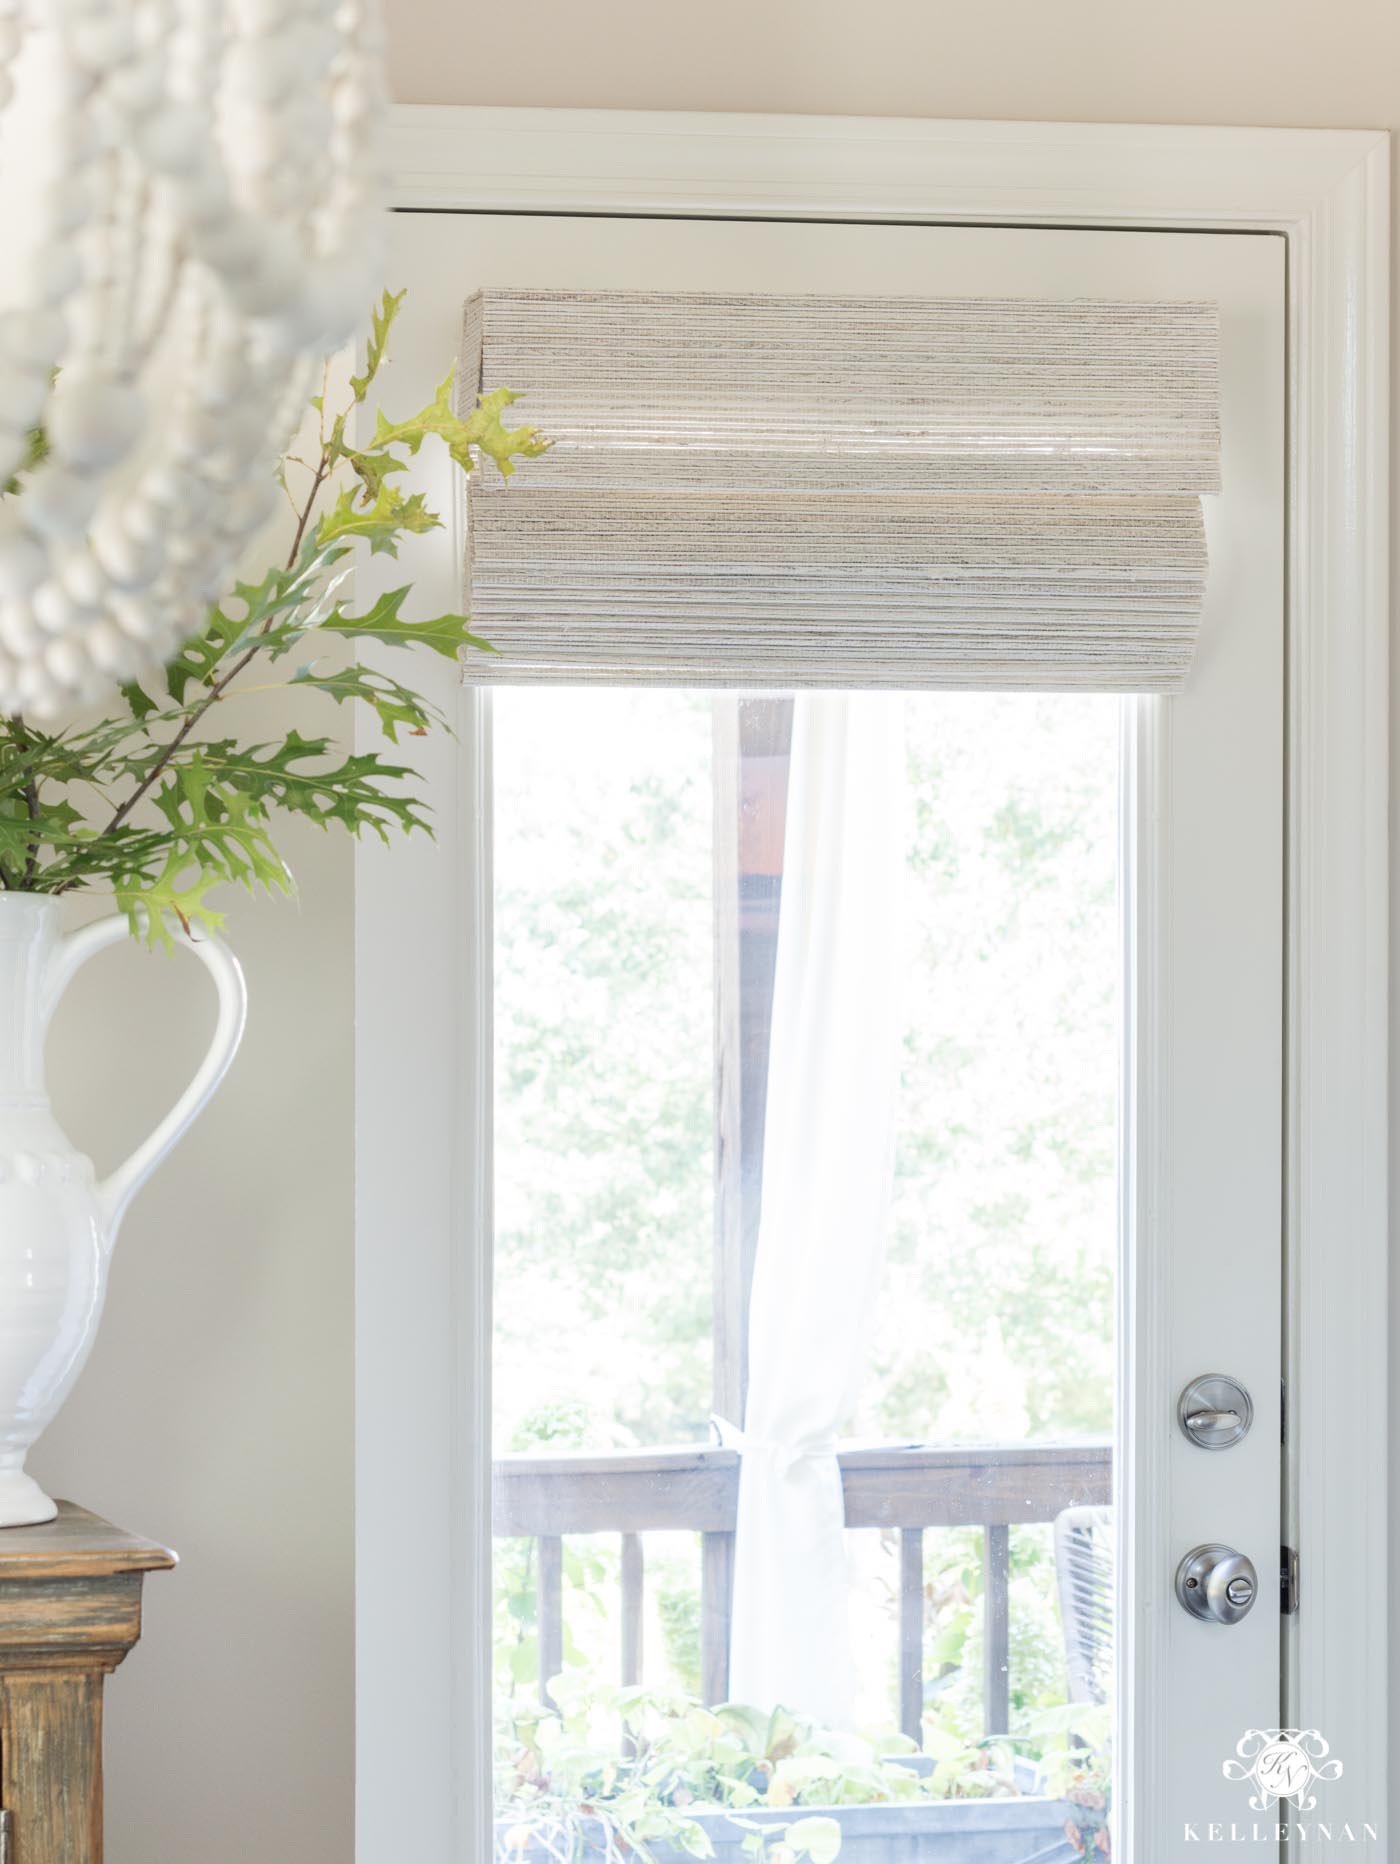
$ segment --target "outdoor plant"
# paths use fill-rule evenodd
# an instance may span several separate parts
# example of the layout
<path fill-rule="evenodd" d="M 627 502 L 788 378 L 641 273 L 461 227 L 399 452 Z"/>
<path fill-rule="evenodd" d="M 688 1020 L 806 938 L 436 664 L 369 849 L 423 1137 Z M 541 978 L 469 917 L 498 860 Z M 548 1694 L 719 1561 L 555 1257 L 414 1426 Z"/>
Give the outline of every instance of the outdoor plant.
<path fill-rule="evenodd" d="M 781 1709 L 768 1716 L 732 1703 L 709 1709 L 690 1698 L 630 1688 L 601 1688 L 574 1672 L 552 1682 L 556 1708 L 516 1706 L 497 1729 L 498 1864 L 536 1864 L 536 1860 L 612 1859 L 713 1856 L 712 1840 L 695 1812 L 723 1808 L 753 1864 L 831 1864 L 841 1849 L 840 1827 L 829 1817 L 802 1813 L 800 1807 L 915 1796 L 918 1782 L 900 1769 L 885 1770 L 866 1746 L 850 1737 L 828 1736 Z M 761 1807 L 795 1811 L 791 1822 L 760 1824 L 745 1815 Z"/>
<path fill-rule="evenodd" d="M 508 429 L 501 418 L 515 395 L 503 388 L 487 395 L 462 419 L 453 410 L 451 372 L 427 407 L 399 422 L 377 410 L 371 437 L 355 438 L 404 293 L 385 293 L 372 319 L 364 373 L 351 377 L 346 404 L 331 413 L 325 389 L 312 403 L 319 422 L 314 452 L 286 460 L 278 476 L 295 515 L 294 534 L 285 560 L 215 604 L 157 681 L 127 685 L 107 716 L 50 731 L 16 715 L 0 721 L 0 889 L 45 894 L 108 891 L 150 942 L 170 944 L 169 919 L 215 931 L 224 917 L 208 896 L 224 884 L 287 894 L 294 883 L 273 835 L 276 820 L 289 815 L 382 837 L 429 828 L 427 806 L 413 791 L 414 771 L 395 754 L 341 752 L 316 714 L 318 705 L 357 702 L 371 707 L 391 745 L 445 725 L 440 713 L 409 685 L 344 653 L 372 642 L 455 658 L 462 649 L 490 651 L 457 613 L 410 622 L 403 614 L 408 586 L 358 608 L 346 593 L 350 553 L 357 540 L 394 557 L 403 538 L 441 525 L 421 493 L 404 494 L 395 483 L 424 442 L 436 436 L 465 473 L 487 456 L 504 475 L 546 446 L 529 426 Z M 240 698 L 277 688 L 307 696 L 308 724 L 260 739 L 240 719 Z M 24 498 L 23 472 L 5 495 Z M 43 436 L 35 435 L 30 463 L 43 456 Z"/>
<path fill-rule="evenodd" d="M 935 1765 L 924 1773 L 901 1761 L 914 1745 L 894 1732 L 870 1739 L 825 1729 L 781 1708 L 770 1715 L 735 1702 L 708 1709 L 689 1696 L 598 1686 L 584 1672 L 566 1672 L 552 1681 L 553 1706 L 515 1703 L 498 1710 L 496 1778 L 497 1864 L 621 1860 L 635 1855 L 647 1864 L 679 1856 L 712 1857 L 711 1831 L 695 1815 L 721 1811 L 753 1864 L 824 1864 L 840 1856 L 841 1829 L 830 1808 L 1013 1795 L 1019 1791 L 1011 1750 L 1006 1740 L 969 1742 L 936 1727 L 927 1731 L 925 1746 Z M 1089 1763 L 1090 1754 L 1071 1745 L 1088 1710 L 1074 1709 L 1038 1731 L 1068 1766 Z M 792 1812 L 791 1821 L 755 1820 L 758 1812 Z M 1058 1795 L 1059 1787 L 1046 1780 L 1034 1790 Z"/>
<path fill-rule="evenodd" d="M 1071 1809 L 1064 1828 L 1066 1837 L 1073 1849 L 1092 1864 L 1104 1864 L 1111 1858 L 1110 1816 L 1112 1775 L 1111 1754 L 1111 1710 L 1104 1704 L 1072 1703 L 1042 1711 L 1033 1721 L 1032 1732 L 1042 1751 L 1041 1769 L 1046 1792 L 1065 1801 Z"/>

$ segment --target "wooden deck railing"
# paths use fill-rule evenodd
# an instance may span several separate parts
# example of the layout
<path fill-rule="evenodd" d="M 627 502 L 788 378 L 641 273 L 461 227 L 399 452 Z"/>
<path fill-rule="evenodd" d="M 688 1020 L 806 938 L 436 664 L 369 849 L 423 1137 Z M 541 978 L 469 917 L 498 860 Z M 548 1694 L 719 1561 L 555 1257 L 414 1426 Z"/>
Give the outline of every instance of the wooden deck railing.
<path fill-rule="evenodd" d="M 702 1692 L 707 1703 L 726 1699 L 734 1537 L 740 1456 L 732 1450 L 699 1446 L 607 1455 L 517 1456 L 498 1459 L 494 1468 L 494 1533 L 537 1541 L 540 1692 L 563 1665 L 563 1536 L 615 1532 L 621 1542 L 621 1681 L 640 1683 L 645 1572 L 642 1536 L 648 1531 L 687 1530 L 701 1535 Z M 1003 1733 L 1009 1726 L 1009 1530 L 1013 1525 L 1049 1521 L 1068 1505 L 1108 1503 L 1111 1489 L 1111 1454 L 1106 1442 L 1065 1445 L 852 1448 L 840 1453 L 847 1527 L 891 1529 L 899 1534 L 899 1723 L 905 1734 L 920 1742 L 923 1705 L 923 1532 L 930 1527 L 979 1526 L 983 1531 L 985 1639 L 984 1716 L 987 1733 Z"/>

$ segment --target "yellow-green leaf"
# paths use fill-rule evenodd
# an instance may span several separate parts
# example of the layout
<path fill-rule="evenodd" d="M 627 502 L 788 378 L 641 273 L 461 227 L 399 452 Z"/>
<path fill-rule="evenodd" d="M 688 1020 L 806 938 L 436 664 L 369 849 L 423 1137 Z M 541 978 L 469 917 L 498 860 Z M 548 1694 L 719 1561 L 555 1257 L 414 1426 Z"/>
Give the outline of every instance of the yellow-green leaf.
<path fill-rule="evenodd" d="M 519 398 L 514 392 L 502 388 L 478 399 L 475 409 L 463 420 L 452 407 L 453 369 L 440 384 L 432 402 L 406 422 L 391 423 L 378 411 L 372 450 L 402 444 L 415 454 L 425 439 L 434 434 L 444 441 L 454 461 L 466 472 L 474 470 L 475 450 L 489 455 L 506 477 L 515 471 L 515 458 L 538 458 L 550 445 L 533 427 L 525 425 L 507 430 L 500 419 L 503 409 Z"/>
<path fill-rule="evenodd" d="M 350 385 L 356 403 L 363 402 L 369 387 L 374 380 L 385 357 L 388 337 L 406 292 L 402 290 L 395 294 L 385 289 L 379 306 L 371 313 L 371 328 L 366 347 L 366 368 L 363 374 L 350 376 Z"/>
<path fill-rule="evenodd" d="M 840 1852 L 842 1843 L 840 1826 L 834 1818 L 814 1816 L 799 1820 L 787 1827 L 784 1836 L 787 1844 L 795 1851 L 811 1860 L 811 1864 L 832 1864 Z"/>
<path fill-rule="evenodd" d="M 348 489 L 341 492 L 334 505 L 320 520 L 316 535 L 318 549 L 352 537 L 369 541 L 371 554 L 384 553 L 396 557 L 399 538 L 402 533 L 421 533 L 440 527 L 441 519 L 427 508 L 423 493 L 413 493 L 406 497 L 391 485 L 382 484 L 372 502 L 367 504 L 360 502 L 361 495 Z"/>

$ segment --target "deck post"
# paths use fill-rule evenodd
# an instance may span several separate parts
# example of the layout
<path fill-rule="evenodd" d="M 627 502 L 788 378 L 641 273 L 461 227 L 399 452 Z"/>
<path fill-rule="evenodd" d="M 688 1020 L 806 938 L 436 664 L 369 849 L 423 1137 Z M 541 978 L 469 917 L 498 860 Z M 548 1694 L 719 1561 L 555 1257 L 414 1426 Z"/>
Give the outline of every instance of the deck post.
<path fill-rule="evenodd" d="M 643 1663 L 644 1554 L 641 1535 L 625 1531 L 621 1537 L 621 1580 L 622 1602 L 621 1635 L 621 1682 L 625 1688 L 642 1683 Z"/>
<path fill-rule="evenodd" d="M 548 1683 L 563 1668 L 563 1542 L 559 1535 L 539 1536 L 537 1544 L 538 1562 L 537 1600 L 538 1604 L 538 1674 L 540 1701 L 548 1706 L 552 1704 Z"/>
<path fill-rule="evenodd" d="M 915 1527 L 901 1529 L 899 1537 L 900 1565 L 899 1610 L 900 1651 L 899 1662 L 899 1719 L 902 1733 L 922 1749 L 924 1598 L 923 1581 L 923 1529 Z"/>
<path fill-rule="evenodd" d="M 1007 1524 L 993 1524 L 984 1528 L 984 1653 L 985 1669 L 984 1706 L 985 1732 L 991 1736 L 1009 1732 L 1009 1528 Z"/>
<path fill-rule="evenodd" d="M 702 1699 L 707 1707 L 728 1700 L 729 1684 L 729 1645 L 732 1597 L 734 1533 L 730 1532 L 702 1533 L 701 1634 Z"/>

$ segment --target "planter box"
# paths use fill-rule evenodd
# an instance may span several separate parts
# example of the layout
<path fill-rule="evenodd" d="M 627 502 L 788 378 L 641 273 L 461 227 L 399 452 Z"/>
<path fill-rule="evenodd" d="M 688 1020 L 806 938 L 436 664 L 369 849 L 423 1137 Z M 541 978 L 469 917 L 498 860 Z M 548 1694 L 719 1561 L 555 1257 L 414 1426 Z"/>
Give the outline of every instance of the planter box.
<path fill-rule="evenodd" d="M 1078 1856 L 1064 1837 L 1064 1825 L 1070 1809 L 1062 1802 L 1045 1799 L 1008 1798 L 821 1809 L 805 1807 L 795 1812 L 766 1811 L 747 1814 L 755 1823 L 781 1826 L 795 1818 L 817 1815 L 833 1817 L 842 1828 L 843 1840 L 839 1864 L 1066 1864 Z M 741 1864 L 740 1833 L 723 1813 L 700 1815 L 714 1842 L 717 1861 Z"/>
<path fill-rule="evenodd" d="M 833 1817 L 842 1828 L 843 1842 L 838 1864 L 1077 1864 L 1078 1855 L 1063 1836 L 1070 1809 L 1063 1801 L 1040 1798 L 1008 1798 L 834 1808 L 804 1807 L 794 1811 L 758 1810 L 742 1815 L 754 1825 L 779 1827 L 805 1816 Z M 744 1832 L 725 1811 L 705 1811 L 694 1814 L 714 1843 L 716 1864 L 745 1864 L 740 1846 Z M 653 1850 L 659 1864 L 695 1864 L 688 1854 L 657 1846 Z M 512 1854 L 524 1864 L 536 1864 L 536 1853 Z"/>

